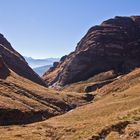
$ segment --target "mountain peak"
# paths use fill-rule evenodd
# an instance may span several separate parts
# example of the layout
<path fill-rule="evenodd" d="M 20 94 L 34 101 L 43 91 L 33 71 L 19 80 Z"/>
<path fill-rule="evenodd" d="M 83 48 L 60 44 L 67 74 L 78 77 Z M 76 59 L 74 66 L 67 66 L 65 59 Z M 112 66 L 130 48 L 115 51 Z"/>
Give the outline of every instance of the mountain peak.
<path fill-rule="evenodd" d="M 49 85 L 53 85 L 53 84 L 62 86 L 90 78 L 90 77 L 105 71 L 112 70 L 116 71 L 118 73 L 126 73 L 139 66 L 140 66 L 140 60 L 139 62 L 140 56 L 140 20 L 140 16 L 123 17 L 117 16 L 115 18 L 109 19 L 103 22 L 101 25 L 90 28 L 86 35 L 83 37 L 76 47 L 76 50 L 68 55 L 64 60 L 65 61 L 59 61 L 59 63 L 55 66 L 46 72 L 43 77 L 47 84 Z"/>

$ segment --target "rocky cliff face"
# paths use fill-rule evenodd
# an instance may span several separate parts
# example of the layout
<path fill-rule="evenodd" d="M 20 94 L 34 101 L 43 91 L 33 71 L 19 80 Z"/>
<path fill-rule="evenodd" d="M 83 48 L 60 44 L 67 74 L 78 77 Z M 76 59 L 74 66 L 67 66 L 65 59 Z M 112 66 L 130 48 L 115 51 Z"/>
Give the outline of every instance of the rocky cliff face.
<path fill-rule="evenodd" d="M 67 56 L 62 57 L 62 58 L 59 63 L 55 63 L 53 67 L 48 70 L 44 75 L 43 77 L 47 84 L 50 85 L 58 85 L 62 86 L 90 78 L 90 77 L 105 71 L 112 70 L 116 71 L 118 73 L 126 73 L 130 71 L 135 68 L 140 66 L 140 16 L 133 16 L 131 17 L 115 17 L 115 18 L 104 21 L 101 25 L 90 28 L 86 35 L 85 35 L 77 45 L 75 51 L 71 53 Z"/>
<path fill-rule="evenodd" d="M 0 56 L 0 79 L 6 79 L 7 77 L 8 75 L 9 77 L 10 71 L 4 62 L 2 56 Z"/>
<path fill-rule="evenodd" d="M 11 45 L 1 33 L 0 36 L 0 49 L 1 63 L 2 65 L 2 60 L 7 66 L 7 67 L 15 72 L 19 75 L 32 81 L 42 85 L 45 85 L 44 81 L 30 68 L 25 60 L 18 52 L 13 49 Z"/>

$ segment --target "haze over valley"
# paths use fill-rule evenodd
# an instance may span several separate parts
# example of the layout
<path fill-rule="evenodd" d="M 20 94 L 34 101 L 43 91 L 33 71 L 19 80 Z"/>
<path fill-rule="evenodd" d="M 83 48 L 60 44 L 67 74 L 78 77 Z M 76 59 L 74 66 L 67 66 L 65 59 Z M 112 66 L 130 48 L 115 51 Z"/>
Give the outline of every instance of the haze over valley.
<path fill-rule="evenodd" d="M 47 70 L 54 65 L 53 64 L 53 63 L 59 61 L 59 58 L 51 58 L 39 59 L 35 59 L 30 57 L 26 57 L 24 56 L 25 59 L 29 65 L 38 75 L 42 76 L 45 72 Z"/>

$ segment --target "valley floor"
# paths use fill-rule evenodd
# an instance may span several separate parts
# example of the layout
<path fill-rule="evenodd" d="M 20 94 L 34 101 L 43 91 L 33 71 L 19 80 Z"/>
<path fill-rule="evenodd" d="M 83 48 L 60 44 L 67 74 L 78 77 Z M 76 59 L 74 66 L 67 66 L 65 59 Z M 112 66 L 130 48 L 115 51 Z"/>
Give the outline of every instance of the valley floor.
<path fill-rule="evenodd" d="M 130 88 L 121 92 L 114 92 L 116 93 L 106 95 L 102 98 L 94 102 L 84 106 L 78 108 L 63 115 L 57 116 L 42 122 L 35 123 L 27 125 L 11 126 L 0 126 L 0 139 L 3 140 L 28 140 L 26 139 L 33 140 L 89 140 L 99 140 L 103 139 L 108 140 L 129 140 L 133 139 L 140 140 L 140 83 Z"/>

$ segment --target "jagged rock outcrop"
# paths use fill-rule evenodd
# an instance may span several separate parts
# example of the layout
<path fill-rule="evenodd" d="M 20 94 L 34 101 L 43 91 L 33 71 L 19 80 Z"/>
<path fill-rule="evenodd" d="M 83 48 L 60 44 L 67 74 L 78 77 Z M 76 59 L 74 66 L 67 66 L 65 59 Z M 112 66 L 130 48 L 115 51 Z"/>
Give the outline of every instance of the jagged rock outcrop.
<path fill-rule="evenodd" d="M 118 73 L 126 73 L 130 71 L 135 68 L 140 66 L 140 16 L 124 17 L 120 17 L 116 16 L 118 17 L 104 21 L 101 25 L 90 28 L 86 35 L 85 35 L 77 45 L 75 51 L 71 53 L 67 56 L 63 57 L 57 65 L 55 65 L 43 75 L 43 79 L 45 80 L 48 85 L 57 85 L 62 86 L 90 78 L 90 77 L 105 71 L 113 70 Z"/>
<path fill-rule="evenodd" d="M 19 75 L 24 77 L 25 78 L 26 78 L 41 85 L 44 85 L 45 87 L 45 84 L 43 80 L 30 68 L 25 60 L 18 52 L 13 49 L 11 45 L 1 33 L 0 35 L 0 54 L 2 58 L 4 63 L 6 64 L 8 68 L 12 70 Z"/>

